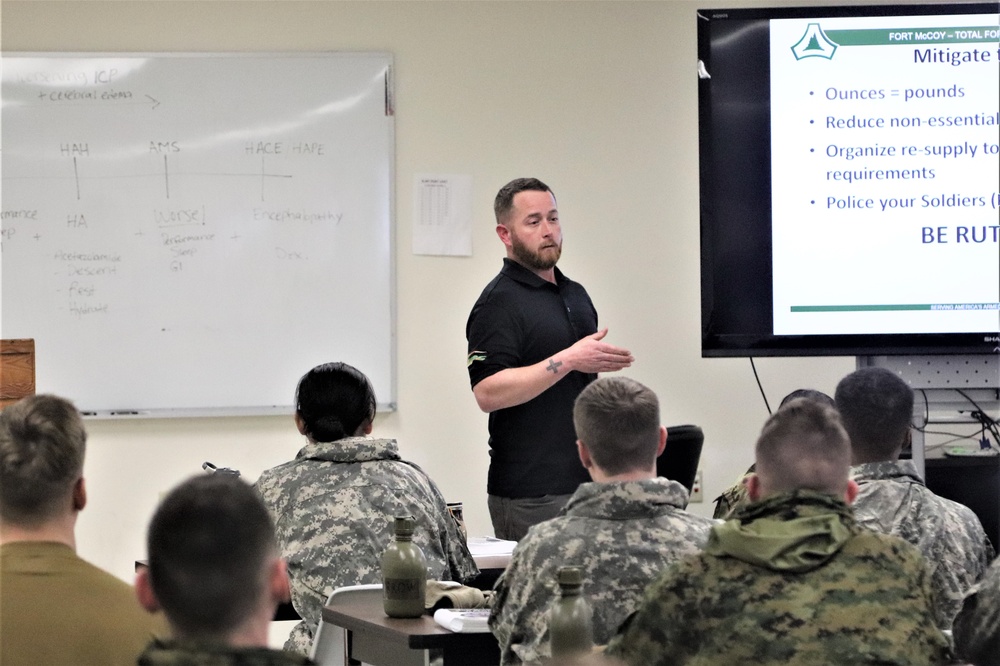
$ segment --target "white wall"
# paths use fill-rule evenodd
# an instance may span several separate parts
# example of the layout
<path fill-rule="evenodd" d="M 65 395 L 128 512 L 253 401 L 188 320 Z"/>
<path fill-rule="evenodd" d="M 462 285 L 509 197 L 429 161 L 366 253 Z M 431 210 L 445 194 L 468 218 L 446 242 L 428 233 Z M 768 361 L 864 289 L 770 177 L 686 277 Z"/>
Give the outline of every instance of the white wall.
<path fill-rule="evenodd" d="M 631 349 L 637 360 L 627 374 L 651 386 L 661 396 L 664 424 L 695 423 L 705 428 L 706 442 L 702 460 L 706 501 L 691 510 L 710 515 L 712 498 L 738 476 L 752 460 L 752 445 L 766 412 L 747 359 L 701 359 L 699 345 L 698 187 L 695 8 L 704 5 L 744 5 L 748 2 L 442 2 L 225 2 L 105 1 L 53 2 L 3 0 L 0 10 L 4 51 L 268 51 L 383 50 L 393 53 L 396 65 L 398 354 L 398 411 L 378 417 L 375 433 L 399 438 L 404 455 L 424 466 L 451 500 L 463 500 L 471 534 L 491 533 L 485 502 L 487 455 L 486 415 L 479 413 L 468 386 L 464 325 L 472 303 L 500 266 L 503 250 L 494 234 L 491 207 L 496 190 L 513 177 L 532 175 L 545 180 L 558 194 L 565 237 L 562 270 L 587 286 L 613 342 Z M 207 461 L 240 469 L 247 478 L 294 455 L 301 443 L 288 417 L 91 422 L 86 474 L 91 501 L 78 526 L 79 550 L 84 557 L 126 579 L 135 559 L 144 556 L 144 526 L 161 494 Z M 411 255 L 412 177 L 421 172 L 467 173 L 474 177 L 474 255 L 468 259 Z M 759 359 L 756 364 L 772 407 L 791 389 L 808 386 L 829 392 L 854 365 L 853 358 L 830 359 Z"/>

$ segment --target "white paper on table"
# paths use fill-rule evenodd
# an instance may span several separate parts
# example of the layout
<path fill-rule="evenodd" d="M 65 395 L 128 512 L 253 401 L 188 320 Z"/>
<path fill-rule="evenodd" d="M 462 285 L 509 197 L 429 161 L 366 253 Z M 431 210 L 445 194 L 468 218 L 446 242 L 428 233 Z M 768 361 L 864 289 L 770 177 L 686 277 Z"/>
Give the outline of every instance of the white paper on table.
<path fill-rule="evenodd" d="M 482 633 L 489 632 L 488 620 L 490 613 L 490 608 L 478 608 L 474 609 L 438 609 L 433 616 L 436 623 L 454 632 L 461 632 L 466 633 L 475 632 Z"/>
<path fill-rule="evenodd" d="M 467 544 L 470 552 L 473 556 L 512 555 L 517 542 L 513 541 L 504 540 L 492 537 L 468 537 Z"/>

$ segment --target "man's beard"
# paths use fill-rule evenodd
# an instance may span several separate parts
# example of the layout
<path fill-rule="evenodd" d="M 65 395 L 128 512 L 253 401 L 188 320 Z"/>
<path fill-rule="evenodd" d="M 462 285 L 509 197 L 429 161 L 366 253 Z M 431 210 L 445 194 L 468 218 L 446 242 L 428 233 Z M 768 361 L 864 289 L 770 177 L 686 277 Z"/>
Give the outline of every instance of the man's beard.
<path fill-rule="evenodd" d="M 523 244 L 515 234 L 511 237 L 513 253 L 518 262 L 530 269 L 539 271 L 552 269 L 557 263 L 561 255 L 561 244 L 553 248 L 545 248 L 545 256 L 540 252 L 533 251 Z"/>

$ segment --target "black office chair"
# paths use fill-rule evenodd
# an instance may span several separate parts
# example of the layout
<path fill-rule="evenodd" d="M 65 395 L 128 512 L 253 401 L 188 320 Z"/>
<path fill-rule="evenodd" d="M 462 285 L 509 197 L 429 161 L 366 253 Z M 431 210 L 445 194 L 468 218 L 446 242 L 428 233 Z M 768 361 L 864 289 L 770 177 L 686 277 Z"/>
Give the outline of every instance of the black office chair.
<path fill-rule="evenodd" d="M 657 460 L 657 475 L 680 482 L 690 493 L 693 487 L 699 464 L 705 435 L 699 426 L 691 425 L 679 425 L 667 427 L 668 435 L 665 450 Z"/>

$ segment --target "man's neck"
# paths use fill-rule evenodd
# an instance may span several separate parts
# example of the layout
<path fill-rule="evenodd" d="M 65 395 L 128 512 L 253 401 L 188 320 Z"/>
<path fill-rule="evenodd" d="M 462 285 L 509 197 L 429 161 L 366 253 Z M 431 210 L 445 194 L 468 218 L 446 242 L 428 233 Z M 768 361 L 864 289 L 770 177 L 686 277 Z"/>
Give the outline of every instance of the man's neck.
<path fill-rule="evenodd" d="M 195 636 L 185 635 L 172 625 L 174 635 L 181 640 L 192 640 L 205 641 L 224 644 L 236 648 L 263 648 L 268 646 L 269 632 L 270 623 L 274 615 L 274 608 L 266 612 L 262 611 L 247 619 L 243 624 L 227 634 L 219 636 L 209 636 L 203 635 Z"/>
<path fill-rule="evenodd" d="M 898 461 L 899 457 L 898 455 L 888 458 L 875 456 L 877 457 L 860 455 L 858 456 L 852 457 L 852 466 L 856 466 L 864 464 L 877 463 L 894 463 Z"/>
<path fill-rule="evenodd" d="M 651 470 L 634 470 L 619 474 L 607 474 L 595 465 L 591 468 L 590 473 L 591 477 L 594 482 L 602 483 L 625 482 L 648 480 L 656 477 L 655 469 Z"/>
<path fill-rule="evenodd" d="M 64 544 L 76 551 L 75 532 L 74 527 L 75 521 L 71 521 L 68 526 L 64 520 L 50 522 L 37 527 L 29 528 L 11 524 L 7 522 L 0 524 L 0 544 L 20 542 L 52 542 Z"/>

